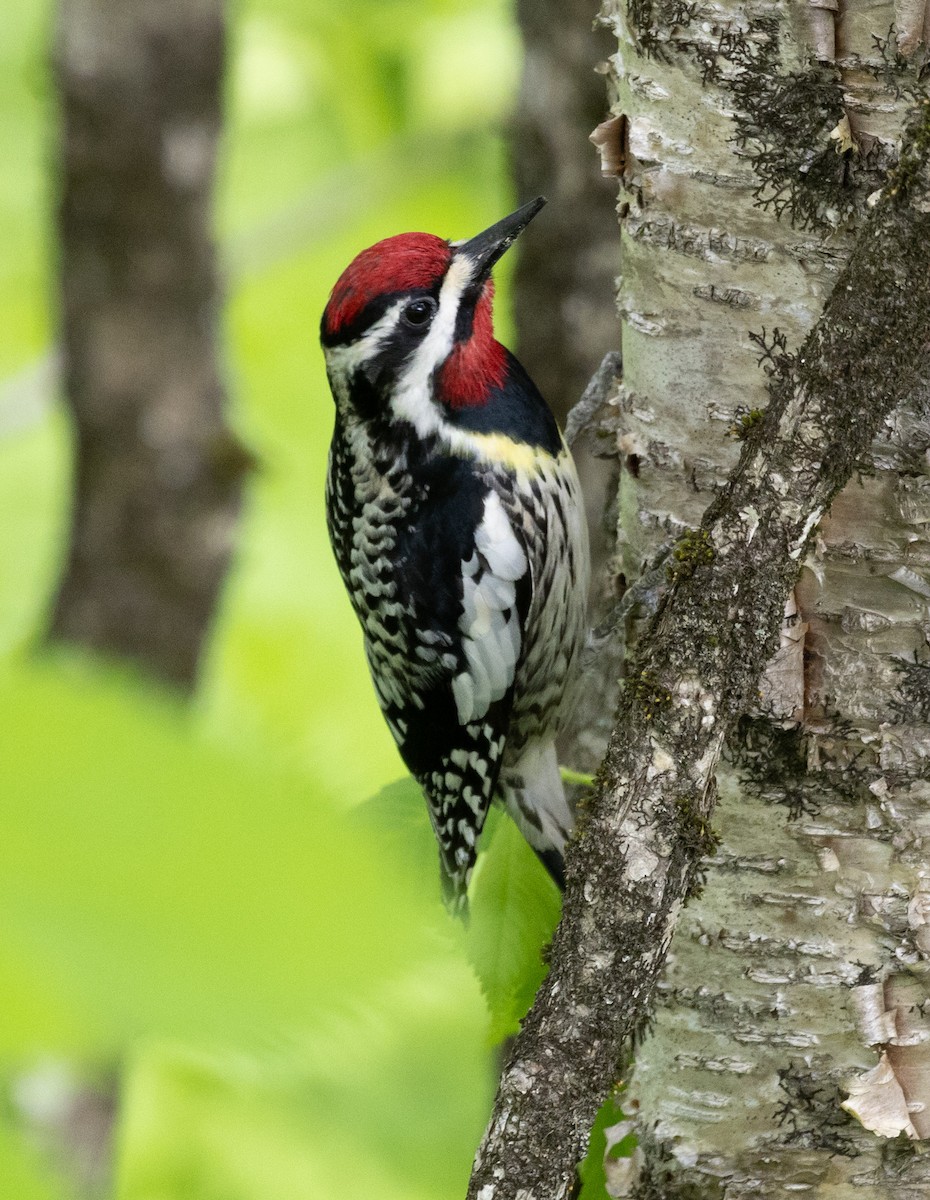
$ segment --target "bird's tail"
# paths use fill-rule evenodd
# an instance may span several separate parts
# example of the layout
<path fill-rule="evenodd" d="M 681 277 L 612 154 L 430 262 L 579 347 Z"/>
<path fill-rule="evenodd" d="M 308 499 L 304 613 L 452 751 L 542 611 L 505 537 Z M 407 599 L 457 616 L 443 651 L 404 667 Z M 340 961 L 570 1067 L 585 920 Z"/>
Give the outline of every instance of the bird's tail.
<path fill-rule="evenodd" d="M 574 825 L 574 814 L 567 801 L 558 765 L 554 742 L 550 740 L 529 743 L 518 761 L 511 765 L 505 763 L 498 781 L 498 797 L 559 888 L 564 889 L 564 849 L 566 841 Z"/>

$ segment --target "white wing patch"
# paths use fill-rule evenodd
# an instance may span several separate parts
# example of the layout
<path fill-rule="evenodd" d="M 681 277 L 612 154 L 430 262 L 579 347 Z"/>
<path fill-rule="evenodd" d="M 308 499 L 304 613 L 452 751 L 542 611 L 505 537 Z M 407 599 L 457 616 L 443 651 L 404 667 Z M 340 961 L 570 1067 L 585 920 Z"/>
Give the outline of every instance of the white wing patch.
<path fill-rule="evenodd" d="M 475 543 L 477 550 L 485 558 L 492 573 L 505 581 L 514 581 L 522 577 L 527 568 L 527 559 L 522 547 L 516 537 L 498 495 L 492 492 L 485 501 L 483 519 L 476 532 Z"/>
<path fill-rule="evenodd" d="M 492 703 L 503 698 L 513 683 L 521 644 L 521 635 L 516 604 L 516 583 L 528 570 L 527 556 L 515 534 L 498 495 L 491 492 L 485 500 L 482 518 L 475 536 L 476 550 L 462 568 L 463 584 L 463 613 L 458 626 L 464 636 L 463 647 L 468 667 L 453 679 L 452 688 L 460 723 L 464 725 L 484 717 Z"/>

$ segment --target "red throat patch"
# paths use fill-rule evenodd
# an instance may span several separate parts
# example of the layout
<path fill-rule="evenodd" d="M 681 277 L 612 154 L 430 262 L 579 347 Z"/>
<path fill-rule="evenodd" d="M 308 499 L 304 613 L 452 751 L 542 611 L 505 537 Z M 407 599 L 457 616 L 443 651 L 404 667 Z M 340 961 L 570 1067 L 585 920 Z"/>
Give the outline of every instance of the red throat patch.
<path fill-rule="evenodd" d="M 443 402 L 452 409 L 481 406 L 487 402 L 492 388 L 503 386 L 507 369 L 505 348 L 494 339 L 492 311 L 493 282 L 488 280 L 475 309 L 472 334 L 469 340 L 456 344 L 442 367 L 440 377 L 440 395 Z"/>
<path fill-rule="evenodd" d="M 406 233 L 382 240 L 358 254 L 340 276 L 333 289 L 324 313 L 324 327 L 327 334 L 334 335 L 354 321 L 369 302 L 379 295 L 419 288 L 430 288 L 443 276 L 451 261 L 451 252 L 448 242 L 434 235 L 423 233 Z"/>

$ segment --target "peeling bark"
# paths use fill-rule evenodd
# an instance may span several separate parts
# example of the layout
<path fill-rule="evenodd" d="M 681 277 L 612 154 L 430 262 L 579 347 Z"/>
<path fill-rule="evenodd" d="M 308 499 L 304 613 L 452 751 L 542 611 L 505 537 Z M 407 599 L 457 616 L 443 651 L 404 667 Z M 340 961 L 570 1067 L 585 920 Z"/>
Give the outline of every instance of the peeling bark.
<path fill-rule="evenodd" d="M 910 59 L 915 55 L 922 44 L 926 46 L 930 40 L 930 5 L 927 0 L 895 0 L 895 24 L 897 45 L 900 52 L 904 57 Z"/>
<path fill-rule="evenodd" d="M 894 1072 L 910 1125 L 928 1086 L 921 1049 L 930 1036 L 919 998 L 896 989 L 923 977 L 923 842 L 930 691 L 921 665 L 927 638 L 923 528 L 907 514 L 922 513 L 929 433 L 923 404 L 930 330 L 930 127 L 925 106 L 910 132 L 909 148 L 878 198 L 898 138 L 904 101 L 893 102 L 870 36 L 875 28 L 852 12 L 833 46 L 848 65 L 825 75 L 804 56 L 811 32 L 790 9 L 774 48 L 749 6 L 731 5 L 716 24 L 666 16 L 636 0 L 629 33 L 618 13 L 617 106 L 630 130 L 623 230 L 624 380 L 608 407 L 624 471 L 619 502 L 623 573 L 635 580 L 671 541 L 661 609 L 630 670 L 596 799 L 571 853 L 564 916 L 551 951 L 551 969 L 507 1066 L 469 1190 L 471 1200 L 554 1200 L 570 1196 L 593 1118 L 658 993 L 653 1030 L 638 1052 L 632 1088 L 641 1116 L 638 1197 L 787 1195 L 829 1183 L 833 1193 L 913 1198 L 925 1193 L 930 1170 L 854 1121 L 842 1106 L 855 1079 L 877 1064 Z M 799 715 L 796 646 L 782 703 L 760 702 L 760 678 L 779 637 L 790 642 L 785 604 L 793 596 L 805 634 Z M 901 996 L 881 1044 L 864 1041 L 847 997 L 876 980 Z M 835 151 L 829 135 L 847 113 L 865 162 Z M 795 149 L 818 176 L 818 183 L 777 175 Z M 761 148 L 755 134 L 779 111 L 792 119 Z M 894 720 L 907 660 L 914 703 Z M 708 824 L 720 790 L 720 846 Z M 899 507 L 889 525 L 889 489 Z"/>
<path fill-rule="evenodd" d="M 230 552 L 246 456 L 222 423 L 223 392 L 216 349 L 218 286 L 210 228 L 213 178 L 219 129 L 225 33 L 221 0 L 178 0 L 155 6 L 140 0 L 62 0 L 57 17 L 56 64 L 62 107 L 61 257 L 60 283 L 65 389 L 76 427 L 76 495 L 69 560 L 54 610 L 52 635 L 136 660 L 176 684 L 190 685 Z"/>

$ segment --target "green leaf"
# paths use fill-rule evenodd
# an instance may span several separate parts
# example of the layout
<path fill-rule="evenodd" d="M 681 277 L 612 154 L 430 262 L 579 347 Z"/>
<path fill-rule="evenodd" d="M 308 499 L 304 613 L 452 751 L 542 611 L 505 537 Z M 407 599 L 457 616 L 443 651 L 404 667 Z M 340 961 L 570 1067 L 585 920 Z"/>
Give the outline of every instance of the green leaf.
<path fill-rule="evenodd" d="M 63 1200 L 66 1190 L 61 1180 L 54 1176 L 48 1166 L 41 1162 L 35 1150 L 26 1144 L 25 1140 L 5 1123 L 0 1120 L 0 1195 L 11 1200 Z"/>
<path fill-rule="evenodd" d="M 629 1132 L 615 1142 L 612 1138 L 608 1149 L 608 1132 L 616 1136 L 613 1128 L 626 1119 L 619 1102 L 625 1085 L 618 1085 L 601 1107 L 597 1115 L 590 1137 L 588 1153 L 578 1169 L 582 1184 L 579 1200 L 611 1200 L 607 1187 L 605 1161 L 631 1157 L 639 1143 L 635 1132 Z"/>
<path fill-rule="evenodd" d="M 300 1033 L 257 1052 L 163 1042 L 137 1044 L 128 1067 L 120 1132 L 117 1200 L 369 1200 L 455 1200 L 464 1195 L 474 1153 L 494 1091 L 488 1056 L 476 1052 L 484 1034 L 485 1010 L 474 976 L 465 961 L 439 961 L 381 990 L 363 1010 L 332 1017 L 317 1031 Z"/>
<path fill-rule="evenodd" d="M 310 779 L 210 743 L 181 709 L 115 675 L 57 662 L 19 667 L 0 677 L 0 709 L 6 730 L 1 805 L 0 904 L 5 932 L 0 944 L 0 984 L 4 989 L 4 1018 L 0 1025 L 0 1054 L 45 1049 L 117 1048 L 127 1036 L 150 1032 L 215 1036 L 235 1030 L 304 1023 L 316 1012 L 366 995 L 375 984 L 434 958 L 446 917 L 428 902 L 402 862 L 384 854 L 381 839 L 337 811 Z"/>
<path fill-rule="evenodd" d="M 479 856 L 470 893 L 471 916 L 466 937 L 467 951 L 487 999 L 491 1016 L 490 1037 L 493 1043 L 515 1034 L 547 970 L 541 955 L 559 921 L 560 893 L 509 817 L 493 812 L 485 838 L 490 838 L 488 848 Z"/>
<path fill-rule="evenodd" d="M 351 817 L 366 831 L 367 837 L 375 837 L 389 860 L 403 863 L 423 887 L 424 895 L 439 904 L 441 895 L 438 850 L 421 789 L 412 777 L 408 776 L 383 788 L 373 797 L 352 811 Z"/>

